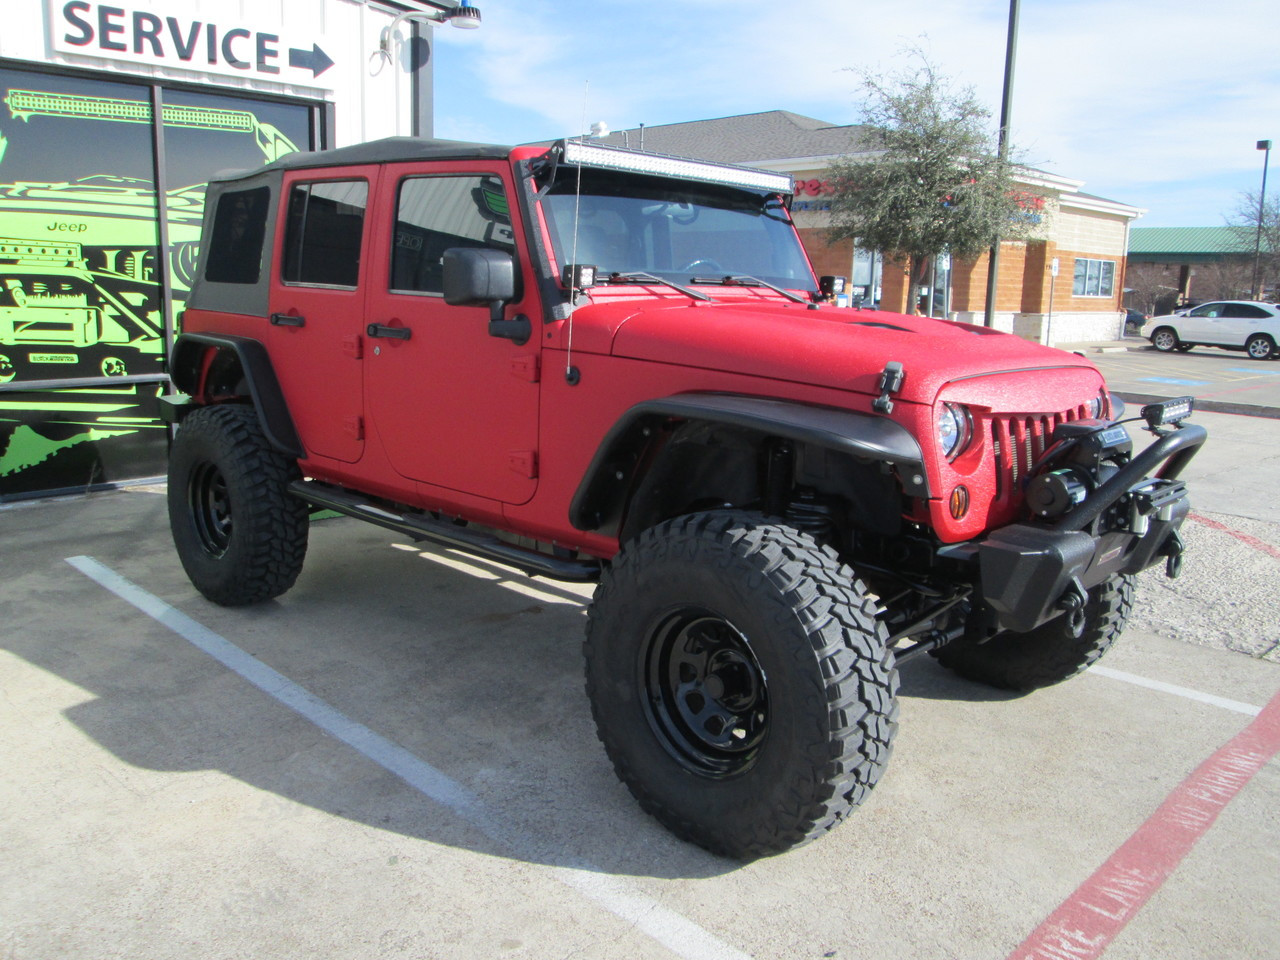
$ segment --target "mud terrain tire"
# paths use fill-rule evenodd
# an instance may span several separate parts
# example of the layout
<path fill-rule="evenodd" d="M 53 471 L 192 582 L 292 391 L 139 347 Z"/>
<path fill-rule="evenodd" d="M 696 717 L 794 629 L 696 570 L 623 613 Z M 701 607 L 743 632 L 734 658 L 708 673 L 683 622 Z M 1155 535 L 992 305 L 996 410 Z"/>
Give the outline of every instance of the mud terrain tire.
<path fill-rule="evenodd" d="M 657 525 L 626 545 L 597 588 L 584 643 L 587 689 L 600 738 L 618 775 L 646 811 L 679 836 L 727 858 L 752 859 L 804 844 L 835 826 L 866 797 L 886 767 L 896 726 L 897 673 L 873 599 L 833 551 L 794 529 L 751 513 L 718 511 L 685 516 Z"/>
<path fill-rule="evenodd" d="M 302 568 L 308 540 L 308 506 L 286 490 L 290 482 L 300 475 L 295 461 L 269 447 L 252 407 L 219 404 L 200 409 L 182 421 L 171 450 L 167 496 L 172 536 L 183 567 L 194 585 L 207 599 L 225 606 L 247 605 L 273 598 L 290 589 Z"/>
<path fill-rule="evenodd" d="M 1132 606 L 1135 580 L 1131 575 L 1113 576 L 1091 590 L 1085 608 L 1085 625 L 1081 635 L 1075 638 L 1066 627 L 1066 617 L 1056 618 L 1027 633 L 1003 633 L 981 644 L 968 639 L 962 639 L 932 652 L 940 663 L 966 678 L 1005 689 L 1027 691 L 1061 682 L 1082 672 L 1101 658 L 1114 643 L 1123 630 Z"/>

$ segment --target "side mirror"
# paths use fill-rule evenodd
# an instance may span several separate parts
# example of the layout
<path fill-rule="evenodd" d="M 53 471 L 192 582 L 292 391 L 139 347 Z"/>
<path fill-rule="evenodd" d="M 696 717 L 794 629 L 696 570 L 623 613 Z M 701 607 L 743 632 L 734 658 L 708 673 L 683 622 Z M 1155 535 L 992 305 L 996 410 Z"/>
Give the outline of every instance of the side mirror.
<path fill-rule="evenodd" d="M 509 254 L 491 248 L 453 248 L 445 251 L 442 260 L 443 273 L 442 284 L 445 303 L 452 305 L 477 306 L 506 303 L 516 298 L 516 275 L 514 261 Z"/>
<path fill-rule="evenodd" d="M 510 320 L 504 319 L 504 306 L 518 297 L 516 264 L 512 256 L 499 250 L 487 248 L 452 248 L 445 251 L 442 258 L 442 283 L 444 300 L 449 305 L 472 306 L 489 306 L 490 314 L 488 331 L 490 336 L 512 340 L 517 346 L 526 343 L 532 334 L 529 318 L 521 314 Z"/>

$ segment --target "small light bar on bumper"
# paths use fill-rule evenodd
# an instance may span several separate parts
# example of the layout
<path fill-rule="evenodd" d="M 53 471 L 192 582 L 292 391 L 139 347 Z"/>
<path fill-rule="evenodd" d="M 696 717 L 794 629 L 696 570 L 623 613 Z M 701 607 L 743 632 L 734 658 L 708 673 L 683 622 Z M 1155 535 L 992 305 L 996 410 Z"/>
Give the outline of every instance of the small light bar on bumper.
<path fill-rule="evenodd" d="M 604 169 L 611 169 L 722 184 L 787 195 L 794 194 L 794 180 L 789 174 L 780 174 L 730 165 L 650 154 L 599 144 L 588 144 L 573 140 L 562 141 L 564 163 Z"/>
<path fill-rule="evenodd" d="M 1194 408 L 1194 396 L 1185 396 L 1165 401 L 1144 405 L 1141 409 L 1141 415 L 1150 428 L 1176 423 L 1190 416 Z"/>

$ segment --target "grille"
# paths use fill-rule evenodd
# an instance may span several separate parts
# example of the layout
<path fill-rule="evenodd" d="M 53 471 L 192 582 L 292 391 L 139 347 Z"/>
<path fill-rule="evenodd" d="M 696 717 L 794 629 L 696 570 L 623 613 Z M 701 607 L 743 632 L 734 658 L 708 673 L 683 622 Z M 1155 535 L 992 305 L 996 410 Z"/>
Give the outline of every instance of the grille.
<path fill-rule="evenodd" d="M 1090 417 L 1089 405 L 1082 404 L 1069 410 L 1048 414 L 1025 414 L 1009 416 L 993 416 L 990 422 L 991 436 L 996 466 L 996 496 L 998 500 L 1006 500 L 1021 490 L 1019 481 L 1025 479 L 1050 442 L 1053 432 L 1059 424 Z"/>

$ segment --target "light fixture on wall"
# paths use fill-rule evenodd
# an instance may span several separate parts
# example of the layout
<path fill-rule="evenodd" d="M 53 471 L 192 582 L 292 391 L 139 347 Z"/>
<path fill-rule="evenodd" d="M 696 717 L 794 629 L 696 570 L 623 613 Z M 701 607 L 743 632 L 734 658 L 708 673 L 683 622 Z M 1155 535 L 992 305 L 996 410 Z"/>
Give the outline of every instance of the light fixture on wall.
<path fill-rule="evenodd" d="M 466 0 L 461 0 L 457 4 L 451 5 L 430 3 L 434 10 L 405 11 L 396 16 L 380 33 L 379 49 L 372 55 L 371 60 L 380 61 L 374 72 L 380 71 L 382 64 L 393 62 L 392 47 L 396 31 L 404 22 L 422 22 L 436 25 L 447 23 L 461 29 L 477 29 L 481 24 L 482 17 L 479 9 Z"/>

